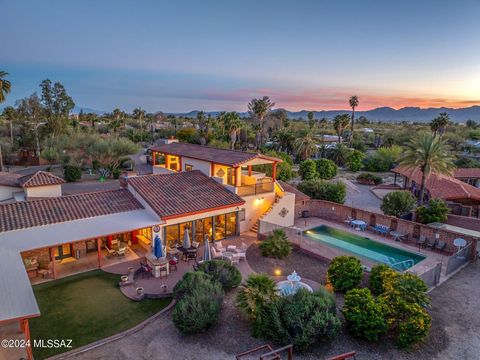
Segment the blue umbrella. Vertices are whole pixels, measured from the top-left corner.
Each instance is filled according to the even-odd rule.
[[[184,233],[183,246],[185,249],[189,249],[191,246],[190,238],[189,234],[189,230],[190,229],[186,228]]]
[[[210,249],[209,238],[207,234],[205,237],[204,247],[205,246],[203,259],[204,261],[208,261],[211,260],[211,251]]]
[[[162,243],[158,235],[156,235],[154,241],[154,254],[157,258],[158,259],[164,257]]]

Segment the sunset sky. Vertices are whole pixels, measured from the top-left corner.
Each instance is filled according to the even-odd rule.
[[[18,99],[39,90],[38,85],[44,78],[62,82],[78,106],[108,111],[116,107],[129,111],[138,105],[150,111],[180,112],[194,110],[231,110],[244,111],[250,98],[268,95],[280,107],[290,110],[347,109],[349,95],[356,94],[360,99],[360,111],[382,106],[463,107],[480,104],[480,0],[372,1],[265,1],[234,0],[226,1],[117,1],[52,1],[0,0],[1,27],[0,69],[9,72],[13,87],[5,105],[11,105]]]

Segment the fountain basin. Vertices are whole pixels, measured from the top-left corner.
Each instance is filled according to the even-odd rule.
[[[310,292],[313,292],[313,290],[309,285],[305,283],[300,281],[296,282],[294,282],[287,280],[282,280],[284,281],[279,281],[277,284],[277,290],[281,296],[286,296],[295,294],[298,290],[302,288],[305,289]]]

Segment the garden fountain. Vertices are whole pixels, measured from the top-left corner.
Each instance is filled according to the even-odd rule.
[[[287,280],[279,281],[277,284],[277,289],[281,296],[286,296],[295,294],[298,290],[303,288],[310,292],[313,292],[313,289],[307,284],[301,281],[301,277],[294,271],[289,275],[287,276]]]

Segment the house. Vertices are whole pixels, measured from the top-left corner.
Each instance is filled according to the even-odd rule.
[[[59,278],[81,271],[86,271],[128,260],[128,256],[111,258],[110,253],[115,244],[128,244],[128,248],[144,256],[152,253],[152,239],[158,238],[168,247],[181,242],[188,228],[191,239],[203,244],[207,235],[212,240],[228,239],[254,227],[260,217],[279,225],[288,226],[293,225],[295,212],[295,194],[287,191],[275,180],[275,167],[280,160],[258,154],[191,146],[182,146],[176,142],[154,150],[157,170],[154,174],[126,178],[126,188],[62,196],[55,187],[61,186],[63,180],[50,174],[41,172],[25,177],[0,175],[2,186],[25,190],[25,201],[0,204],[0,252],[2,256],[0,263],[0,323],[18,322],[28,335],[28,319],[40,315],[31,284],[46,278]],[[269,177],[262,173],[253,171],[252,167],[261,164],[272,164],[273,177]],[[161,155],[165,159],[163,164],[158,160]]]
[[[453,174],[453,177],[462,181],[475,187],[480,188],[480,168],[456,168]]]
[[[42,171],[38,171],[32,174],[24,175],[7,172],[0,172],[0,202],[13,201],[21,201],[26,199],[50,197],[57,197],[62,195],[61,184],[66,183],[63,179],[48,172]]]
[[[432,198],[443,199],[451,209],[451,214],[473,217],[480,217],[480,189],[456,177],[459,175],[461,176],[470,174],[470,169],[457,169],[455,177],[441,174],[431,173],[427,179],[425,187],[425,200]],[[398,166],[391,171],[395,173],[395,184],[398,175],[403,176],[403,189],[409,189],[417,196],[419,196],[422,173],[418,168],[410,168],[403,166]],[[476,172],[472,171],[472,176]]]

